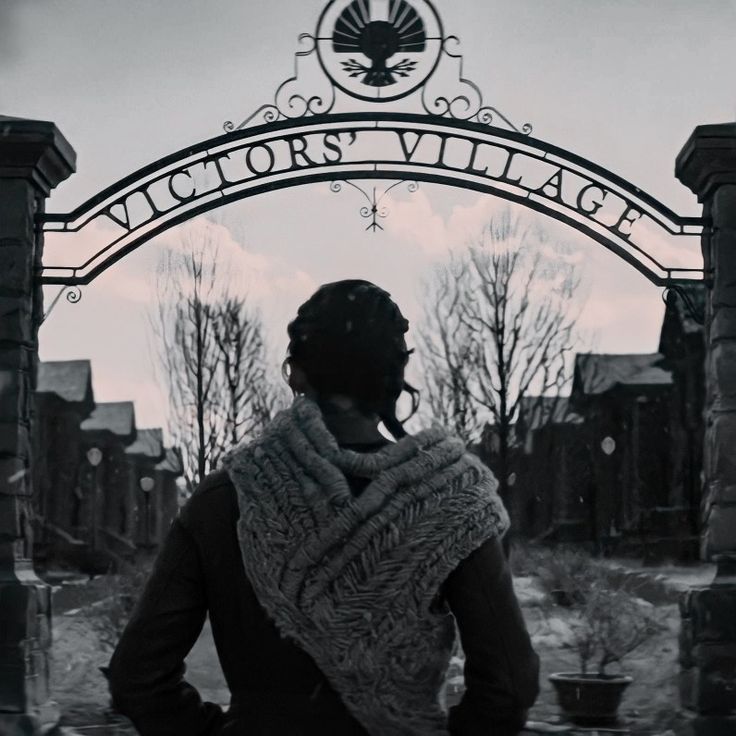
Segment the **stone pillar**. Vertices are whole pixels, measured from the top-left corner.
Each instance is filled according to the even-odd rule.
[[[680,647],[682,704],[698,714],[691,725],[692,731],[700,736],[736,735],[736,123],[698,126],[677,158],[676,176],[697,195],[709,224],[702,237],[703,256],[709,284],[706,306],[706,380],[701,553],[704,559],[715,560],[719,569],[711,586],[690,590],[681,603],[682,623]]]
[[[32,394],[35,384],[38,356],[37,334],[43,311],[42,293],[34,274],[41,264],[43,241],[35,222],[36,215],[43,211],[48,192],[74,171],[75,154],[53,123],[0,117],[0,735],[41,733],[59,719],[49,698],[49,651],[51,640],[50,588],[35,575],[32,562],[31,509],[32,482],[31,451]]]

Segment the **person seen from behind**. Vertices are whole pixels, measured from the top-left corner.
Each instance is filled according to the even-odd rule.
[[[399,395],[408,390],[416,411],[417,391],[405,381],[407,321],[388,293],[368,281],[348,280],[324,285],[302,305],[288,328],[290,343],[285,368],[295,399],[256,439],[233,448],[218,471],[205,478],[174,521],[138,605],[111,659],[108,675],[114,708],[129,717],[143,736],[231,735],[261,736],[511,736],[520,732],[538,692],[539,664],[523,620],[501,544],[509,523],[491,471],[439,425],[408,435],[395,414]],[[203,699],[184,678],[184,659],[199,636],[207,614],[232,701],[227,712]],[[445,680],[458,631],[465,657],[465,691],[459,703],[446,709]],[[380,422],[394,439],[390,441],[379,430]]]

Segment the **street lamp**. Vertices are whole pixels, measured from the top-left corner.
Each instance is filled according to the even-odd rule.
[[[606,436],[601,442],[601,448],[604,454],[608,456],[612,455],[616,448],[616,443],[614,439],[610,436]]]
[[[144,476],[139,479],[139,486],[144,493],[145,507],[145,545],[149,547],[151,543],[150,536],[150,493],[155,487],[155,480],[149,476]]]
[[[142,491],[147,494],[151,492],[155,486],[155,482],[153,478],[146,476],[140,478],[139,485]]]
[[[86,454],[87,459],[91,466],[95,468],[99,466],[103,458],[103,453],[99,448],[95,447],[91,447]]]
[[[89,448],[86,454],[86,458],[93,470],[92,512],[92,547],[96,550],[98,546],[98,500],[99,492],[98,473],[99,466],[103,458],[103,453],[99,448],[94,446]]]

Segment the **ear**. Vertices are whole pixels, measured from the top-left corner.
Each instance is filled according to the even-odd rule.
[[[291,389],[298,394],[310,394],[314,392],[308,381],[306,375],[299,365],[295,361],[291,360],[289,362],[290,370],[288,383]]]

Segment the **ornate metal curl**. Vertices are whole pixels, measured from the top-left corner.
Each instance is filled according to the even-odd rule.
[[[62,296],[63,294],[69,303],[75,304],[79,303],[82,297],[81,289],[77,286],[64,286],[59,291],[51,303],[48,309],[44,314],[41,323],[45,322]]]
[[[516,132],[528,135],[532,133],[533,128],[530,123],[524,123],[520,128],[496,108],[489,105],[484,104],[483,95],[478,85],[463,76],[464,57],[460,54],[452,53],[448,48],[449,43],[460,45],[460,39],[454,35],[450,35],[442,40],[442,53],[458,64],[458,81],[462,89],[452,96],[445,93],[440,93],[435,96],[433,92],[429,91],[429,84],[425,85],[422,90],[421,100],[425,111],[430,115],[480,123],[491,126],[496,125],[496,118],[500,119],[508,128]]]
[[[342,184],[347,184],[361,193],[366,200],[368,204],[362,206],[359,210],[361,217],[372,220],[365,229],[374,231],[379,230],[384,230],[383,226],[379,223],[378,219],[385,219],[389,216],[390,212],[387,206],[380,204],[392,189],[402,184],[406,184],[409,192],[413,193],[417,191],[420,184],[416,181],[398,181],[393,183],[379,195],[377,195],[377,188],[373,186],[371,194],[367,192],[361,187],[349,180],[333,180],[330,184],[330,190],[335,193],[342,192]]]
[[[705,326],[705,311],[698,308],[694,303],[692,299],[685,289],[678,285],[674,284],[666,286],[662,293],[662,298],[666,305],[671,292],[676,297],[680,298],[688,313],[695,323],[701,326]]]
[[[289,92],[289,88],[297,84],[299,80],[299,69],[300,59],[316,54],[317,40],[311,33],[301,33],[298,38],[300,45],[309,40],[310,47],[301,51],[297,51],[294,56],[294,75],[281,83],[275,93],[273,103],[264,104],[237,126],[230,119],[222,125],[226,133],[244,129],[254,123],[271,123],[286,119],[293,119],[317,115],[328,114],[334,106],[336,97],[334,85],[326,77],[329,88],[329,98],[318,94],[307,95],[298,91]]]

